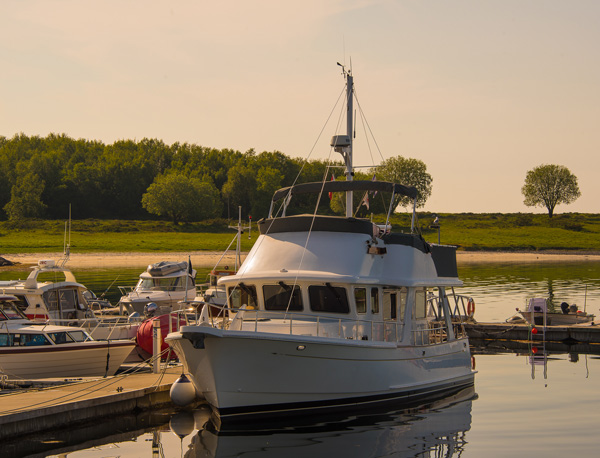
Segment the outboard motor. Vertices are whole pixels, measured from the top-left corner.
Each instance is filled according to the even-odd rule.
[[[569,304],[565,302],[562,302],[560,306],[563,314],[568,314],[569,312]]]
[[[144,306],[144,314],[146,318],[149,318],[154,317],[158,309],[158,305],[152,302],[150,302]]]

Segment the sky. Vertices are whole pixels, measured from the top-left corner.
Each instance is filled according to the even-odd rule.
[[[362,120],[357,123],[354,159],[356,165],[373,165],[395,155],[422,160],[433,178],[433,192],[423,210],[435,212],[546,212],[545,208],[524,206],[521,191],[527,171],[543,164],[564,165],[577,177],[582,196],[572,204],[557,206],[555,212],[600,213],[600,3],[596,0],[305,0],[296,3],[277,0],[172,0],[3,0],[0,4],[0,136],[60,134],[108,143],[123,139],[157,138],[167,144],[187,142],[220,149],[280,151],[291,157],[315,159],[342,158],[329,147],[330,138],[337,133],[337,111],[333,110],[345,84],[338,62],[352,69],[359,103],[374,139],[367,143]]]

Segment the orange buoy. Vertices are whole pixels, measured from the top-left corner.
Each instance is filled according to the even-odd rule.
[[[467,314],[469,317],[473,317],[475,312],[475,303],[472,297],[468,299],[467,308]]]

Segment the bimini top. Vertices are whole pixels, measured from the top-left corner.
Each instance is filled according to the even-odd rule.
[[[415,198],[418,192],[415,187],[410,187],[390,182],[378,181],[354,180],[356,181],[332,181],[304,183],[279,189],[274,194],[272,200],[274,202],[284,198],[289,194],[294,195],[299,194],[324,192],[322,193],[353,191],[373,191],[392,192],[397,195],[403,195],[411,198]]]

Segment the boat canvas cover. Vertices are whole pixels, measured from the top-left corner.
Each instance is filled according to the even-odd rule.
[[[147,269],[148,273],[153,276],[164,276],[180,271],[184,270],[188,267],[186,262],[162,261],[157,263],[149,265]]]
[[[273,196],[272,201],[275,202],[285,197],[289,194],[296,195],[296,194],[340,192],[351,191],[373,191],[392,192],[398,195],[403,195],[411,198],[415,198],[418,192],[415,187],[409,187],[390,182],[376,181],[355,180],[353,181],[337,181],[315,182],[299,184],[277,190]]]

